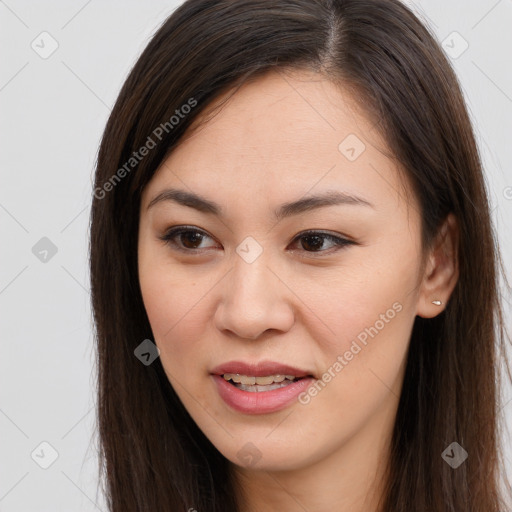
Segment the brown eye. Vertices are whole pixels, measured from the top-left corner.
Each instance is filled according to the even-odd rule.
[[[329,233],[325,233],[317,231],[310,231],[299,234],[294,240],[294,244],[299,246],[300,251],[321,256],[332,253],[349,245],[356,245],[356,242]],[[214,239],[203,231],[192,227],[182,226],[170,229],[165,235],[159,238],[179,251],[192,254],[212,247],[205,246],[200,247],[207,238]]]
[[[193,249],[197,248],[196,245],[202,241],[203,235],[200,233],[192,231],[188,231],[178,234],[180,241],[186,248]]]
[[[334,248],[335,251],[346,246],[356,244],[353,241],[327,233],[315,231],[311,231],[309,232],[303,233],[296,237],[294,241],[300,241],[300,248],[307,252],[318,253],[329,253],[334,252],[330,249]],[[324,248],[327,240],[332,245],[326,249]]]
[[[314,235],[309,236],[301,237],[301,247],[308,251],[316,251],[321,249],[325,241],[325,237]]]
[[[179,250],[186,252],[192,252],[196,250],[205,248],[200,246],[204,239],[211,238],[211,237],[202,231],[189,227],[177,227],[169,230],[164,236],[159,238]]]

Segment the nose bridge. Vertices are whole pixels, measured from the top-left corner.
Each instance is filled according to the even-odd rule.
[[[269,258],[269,252],[261,252],[255,259],[246,257],[254,247],[249,246],[249,251],[245,253],[242,251],[248,247],[242,243],[237,249],[237,254],[233,254],[233,269],[228,282],[223,289],[221,301],[216,316],[217,327],[222,330],[229,330],[242,338],[255,339],[262,333],[269,329],[284,331],[288,330],[293,323],[293,312],[286,286],[281,282],[271,269],[273,265]]]
[[[237,299],[237,303],[241,306],[245,305],[246,301],[250,301],[253,310],[264,310],[268,308],[274,283],[270,282],[276,278],[269,269],[269,262],[266,253],[265,256],[261,255],[254,261],[249,262],[237,255],[234,259],[233,279],[231,291],[231,299]]]

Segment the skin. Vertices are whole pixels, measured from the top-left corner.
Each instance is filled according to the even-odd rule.
[[[433,248],[422,255],[419,206],[397,164],[383,155],[384,141],[349,93],[316,73],[272,71],[239,89],[213,119],[198,129],[191,129],[160,167],[142,195],[139,235],[139,276],[143,299],[163,366],[171,384],[194,420],[219,451],[231,462],[243,512],[262,510],[366,512],[376,510],[403,378],[405,359],[415,315],[432,318],[445,308],[431,303],[433,299],[447,302],[459,275],[456,264],[457,224],[449,215]],[[397,302],[401,308],[306,405],[295,401],[280,411],[253,416],[234,411],[220,398],[209,372],[218,364],[232,360],[255,361],[274,360],[304,369],[319,379],[348,349],[360,333],[372,326]],[[365,199],[374,206],[343,204],[314,209],[276,222],[271,214],[279,205],[328,190],[343,191]],[[201,195],[221,205],[225,216],[217,217],[171,201],[161,201],[148,208],[150,201],[167,188],[178,188]],[[175,237],[175,243],[189,253],[183,252],[160,238],[173,226],[192,226],[205,234],[197,239]],[[350,134],[355,134],[367,148],[352,162],[337,147]],[[296,236],[311,228],[356,242],[339,248],[326,237],[316,242]],[[264,251],[249,264],[235,250],[250,235]],[[260,460],[243,460],[236,454],[250,441]]]

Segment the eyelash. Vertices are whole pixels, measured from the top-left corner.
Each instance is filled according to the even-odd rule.
[[[354,241],[327,233],[320,231],[310,230],[298,234],[291,243],[294,243],[303,238],[316,237],[333,242],[335,246],[329,250],[309,251],[304,251],[310,254],[323,254],[327,253],[329,255],[350,245],[357,245]],[[178,246],[180,245],[174,240],[180,235],[186,233],[197,233],[207,237],[213,238],[202,230],[192,227],[183,226],[169,229],[164,235],[159,238],[168,245],[181,252],[189,254],[199,253],[203,251],[202,249],[189,249]]]

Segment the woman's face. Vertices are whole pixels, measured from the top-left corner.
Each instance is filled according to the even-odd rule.
[[[197,425],[225,457],[241,467],[281,470],[304,468],[343,450],[357,450],[363,458],[382,445],[393,424],[401,388],[406,353],[414,319],[425,303],[421,290],[420,216],[413,194],[405,194],[396,164],[378,150],[386,146],[371,122],[356,109],[351,97],[318,75],[302,72],[287,74],[272,72],[241,88],[210,122],[187,136],[161,166],[143,193],[139,232],[139,276],[143,298],[161,360],[170,382]],[[236,386],[228,373],[243,381]],[[185,228],[183,233],[170,233],[175,228]],[[284,375],[303,378],[292,381]]]

